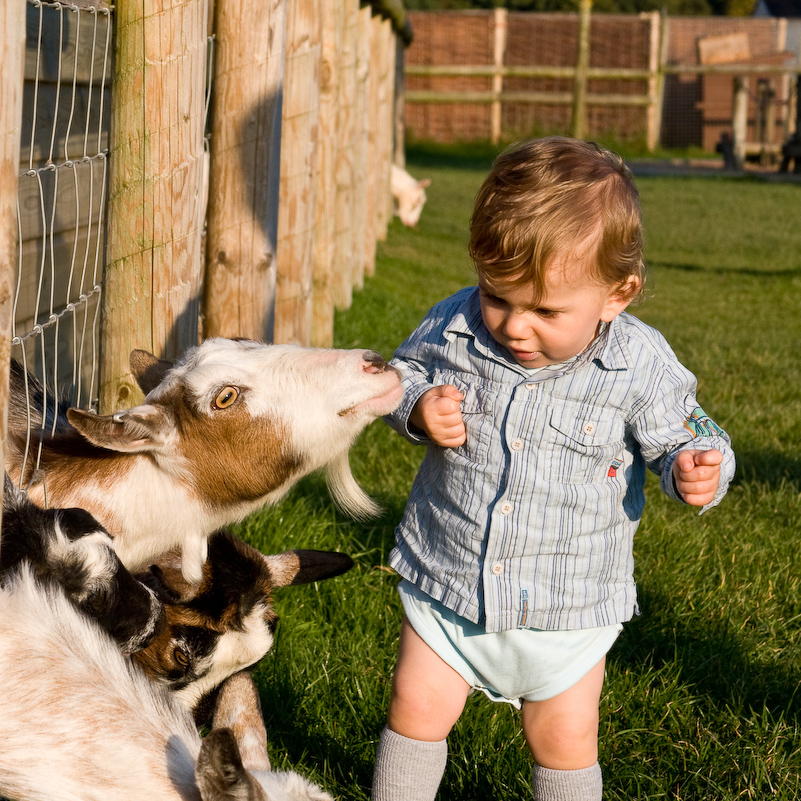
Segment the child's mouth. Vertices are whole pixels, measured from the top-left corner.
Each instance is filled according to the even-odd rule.
[[[512,353],[516,360],[523,362],[532,361],[540,355],[539,352],[531,352],[523,351],[512,349]]]

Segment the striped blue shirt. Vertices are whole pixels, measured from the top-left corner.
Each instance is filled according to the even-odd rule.
[[[660,476],[663,491],[680,501],[670,471],[679,450],[718,448],[724,455],[720,485],[711,507],[721,500],[733,475],[735,462],[728,436],[697,406],[695,377],[681,365],[660,333],[625,312],[606,325],[586,351],[567,363],[533,371],[517,364],[483,326],[477,288],[472,286],[437,304],[396,352],[392,363],[403,372],[404,400],[388,422],[411,442],[427,443],[427,453],[415,480],[390,559],[391,567],[434,599],[490,632],[522,627],[563,630],[601,626],[628,620],[638,611],[633,569],[633,540],[644,506],[645,466]],[[434,385],[451,384],[463,392],[462,411],[467,433],[466,444],[456,448],[440,448],[409,424],[409,415],[420,396]]]

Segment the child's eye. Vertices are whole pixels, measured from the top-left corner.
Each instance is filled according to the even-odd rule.
[[[502,304],[506,302],[502,299],[485,291],[481,290],[480,293],[483,298],[488,302],[494,304]]]
[[[559,314],[559,312],[555,310],[549,309],[544,309],[540,308],[536,310],[536,314],[540,317],[548,319],[556,318]]]

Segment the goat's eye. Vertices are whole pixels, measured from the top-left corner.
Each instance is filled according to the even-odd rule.
[[[230,386],[225,386],[219,393],[215,399],[213,406],[216,409],[224,409],[229,407],[238,399],[239,393],[238,387]]]
[[[189,666],[189,659],[187,654],[180,648],[176,648],[173,653],[174,659],[181,667],[186,668]]]

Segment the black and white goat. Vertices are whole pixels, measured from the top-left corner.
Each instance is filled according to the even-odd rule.
[[[94,619],[117,643],[124,652],[131,653],[147,645],[162,626],[164,616],[162,606],[153,592],[133,577],[122,564],[105,529],[86,511],[78,508],[56,509],[42,509],[32,503],[6,477],[3,498],[2,527],[0,542],[0,583],[4,582],[23,566],[27,566],[38,580],[59,586],[78,609]]]
[[[92,621],[79,613],[58,587],[39,584],[28,568],[21,568],[0,589],[0,684],[3,688],[2,717],[3,735],[0,739],[0,794],[22,801],[140,801],[143,797],[169,801],[237,801],[248,798],[270,801],[330,801],[330,796],[296,774],[270,773],[260,716],[242,720],[235,709],[222,710],[215,718],[242,730],[244,767],[231,752],[229,734],[216,735],[204,750],[204,759],[198,764],[202,743],[189,712],[166,691],[149,680]],[[244,780],[255,782],[244,795],[239,791]],[[257,755],[254,772],[246,775],[254,751]],[[218,705],[228,703],[229,694],[222,693]]]
[[[277,616],[272,603],[272,591],[277,588],[313,582],[339,575],[352,568],[353,560],[343,553],[308,550],[297,550],[266,556],[224,529],[212,535],[200,585],[190,585],[182,575],[180,551],[176,550],[161,556],[140,579],[154,589],[164,606],[166,622],[147,647],[134,655],[134,660],[151,679],[169,688],[179,700],[193,712],[199,724],[207,718],[214,692],[227,677],[254,664],[265,655],[272,645]]]
[[[367,423],[395,409],[402,395],[399,373],[372,351],[312,349],[215,338],[193,349],[175,366],[141,351],[133,351],[130,366],[147,398],[139,406],[104,417],[74,408],[66,411],[67,421],[49,421],[42,409],[56,406],[18,365],[12,365],[6,468],[16,484],[27,488],[32,499],[41,505],[78,506],[88,509],[111,533],[118,554],[129,569],[146,569],[151,560],[179,545],[184,575],[193,584],[201,581],[209,534],[282,497],[303,475],[325,467],[331,494],[345,510],[358,517],[372,514],[376,507],[356,483],[348,465],[348,449]],[[29,421],[42,435],[31,444]],[[32,455],[42,448],[38,464]]]

